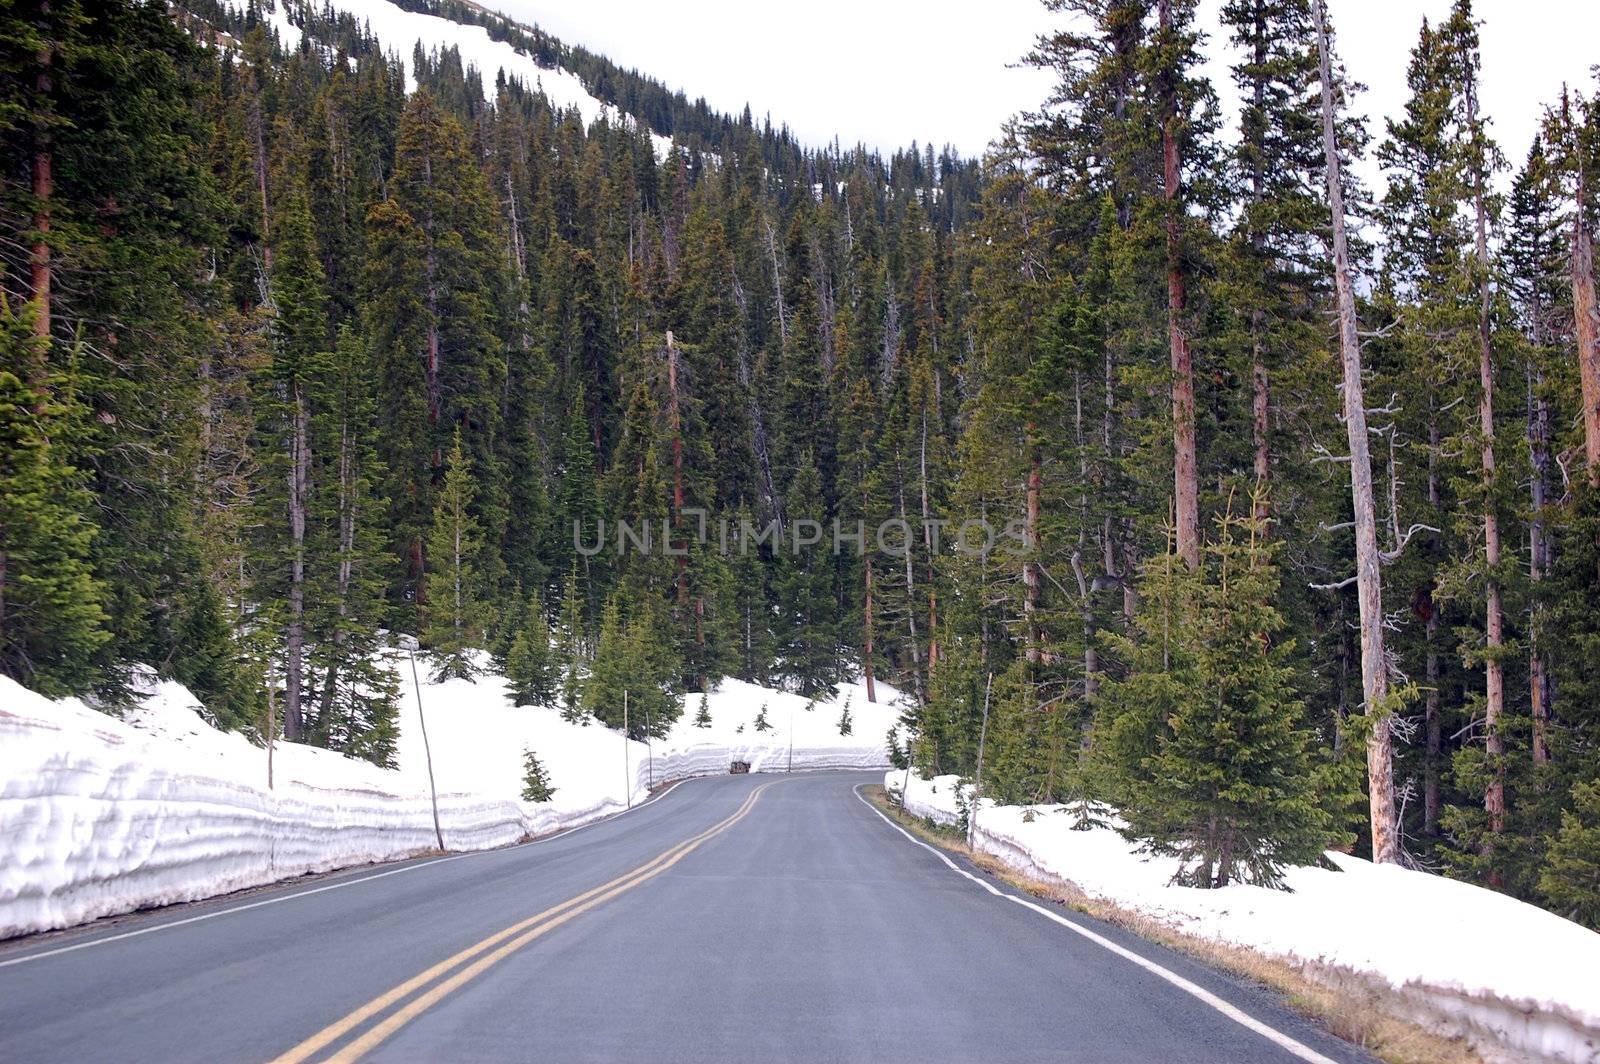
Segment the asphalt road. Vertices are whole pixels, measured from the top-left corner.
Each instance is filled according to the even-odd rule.
[[[562,836],[506,850],[368,868],[0,945],[0,1062],[28,1062],[438,1061],[719,1060],[898,1061],[1266,1062],[1370,1059],[1293,1014],[1274,995],[1078,914],[1019,902],[1012,891],[908,838],[858,797],[854,787],[878,775],[832,773],[691,780],[629,814]]]

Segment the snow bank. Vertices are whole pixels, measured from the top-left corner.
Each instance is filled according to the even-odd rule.
[[[1076,818],[1062,806],[997,806],[985,799],[978,814],[976,848],[1038,879],[1068,880],[1089,895],[1140,913],[1178,931],[1288,959],[1316,978],[1335,979],[1342,972],[1374,977],[1394,988],[1419,1021],[1467,1035],[1488,1056],[1600,1062],[1600,935],[1511,897],[1455,880],[1332,852],[1327,855],[1341,871],[1307,867],[1288,870],[1286,892],[1241,883],[1211,891],[1171,885],[1176,861],[1140,855],[1112,828],[1072,829]],[[910,773],[906,810],[947,825],[958,821],[957,776],[923,779]],[[886,786],[899,793],[908,776],[897,770],[886,775]]]
[[[436,849],[418,699],[406,664],[395,771],[287,741],[274,744],[270,788],[267,753],[238,733],[220,732],[206,723],[198,701],[181,685],[144,678],[138,704],[118,720],[72,699],[51,702],[0,676],[0,937],[68,926],[106,915],[206,897],[299,875],[408,856]],[[793,715],[793,768],[879,768],[887,763],[883,737],[899,711],[887,705],[868,706],[862,689],[848,685],[807,713],[803,699],[730,680],[708,698],[713,726],[695,729],[686,718],[664,740],[635,744],[607,727],[566,723],[556,710],[512,707],[501,677],[421,684],[446,849],[488,849],[592,821],[647,799],[652,782],[728,771],[732,760],[748,761],[754,771],[788,768]],[[532,748],[546,766],[556,794],[549,803],[522,803],[523,750]],[[851,738],[838,735],[839,708],[849,697],[858,726]],[[765,702],[774,731],[754,732],[754,719]]]

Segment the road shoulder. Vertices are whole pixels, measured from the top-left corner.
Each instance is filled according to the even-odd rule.
[[[989,855],[971,851],[957,832],[906,814],[878,783],[857,787],[858,797],[887,820],[922,843],[936,848],[951,864],[994,893],[1095,921],[1094,932],[1125,948],[1159,946],[1195,963],[1212,975],[1212,990],[1218,981],[1248,1002],[1273,1004],[1291,1011],[1317,1032],[1390,1064],[1482,1064],[1482,1059],[1461,1039],[1448,1039],[1392,1014],[1402,1006],[1392,991],[1369,980],[1340,979],[1338,986],[1318,981],[1289,962],[1248,950],[1177,932],[1143,915],[1090,897],[1068,882],[1051,882],[1022,875]]]

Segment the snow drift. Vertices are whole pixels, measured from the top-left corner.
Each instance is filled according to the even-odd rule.
[[[208,726],[196,699],[182,686],[145,677],[137,704],[119,720],[72,700],[50,701],[0,677],[0,937],[69,926],[106,915],[206,897],[309,873],[415,855],[436,849],[416,691],[408,684],[402,701],[397,770],[387,770],[328,751],[286,742],[275,743],[269,788],[267,752],[240,735]],[[688,711],[665,739],[637,744],[604,727],[565,722],[555,710],[512,706],[501,678],[486,674],[477,680],[422,684],[445,849],[456,851],[487,849],[589,822],[644,800],[652,783],[728,770],[732,760],[748,761],[754,771],[788,768],[792,738],[794,768],[881,768],[888,762],[883,738],[898,710],[865,703],[864,691],[847,685],[808,712],[802,698],[729,680],[708,698],[712,727],[692,727],[700,695],[690,695]],[[525,749],[538,753],[556,790],[553,802],[534,804],[520,801]],[[852,737],[837,733],[841,703],[848,698],[860,726]],[[755,733],[754,720],[763,703],[774,730]]]
[[[1137,912],[1179,932],[1254,950],[1290,961],[1312,978],[1335,983],[1351,976],[1375,978],[1393,989],[1409,1018],[1452,1035],[1465,1035],[1486,1058],[1600,1062],[1600,934],[1505,895],[1447,878],[1331,852],[1326,855],[1340,871],[1301,866],[1286,872],[1287,892],[1242,883],[1211,891],[1170,884],[1177,861],[1144,856],[1108,826],[1076,830],[1074,813],[1061,806],[998,806],[984,799],[978,814],[975,848],[1034,878],[1069,882],[1090,896]],[[898,793],[909,777],[906,810],[945,825],[959,822],[958,776],[927,779],[891,770],[885,786]]]

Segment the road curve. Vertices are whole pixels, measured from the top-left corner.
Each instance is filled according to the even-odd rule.
[[[0,1062],[193,1062],[706,1060],[1208,1062],[1370,1061],[1293,1013],[1276,996],[1093,920],[1020,901],[1014,892],[912,840],[856,796],[868,774],[825,773],[695,779],[627,815],[560,837],[505,850],[364,869],[22,940],[0,947]]]

